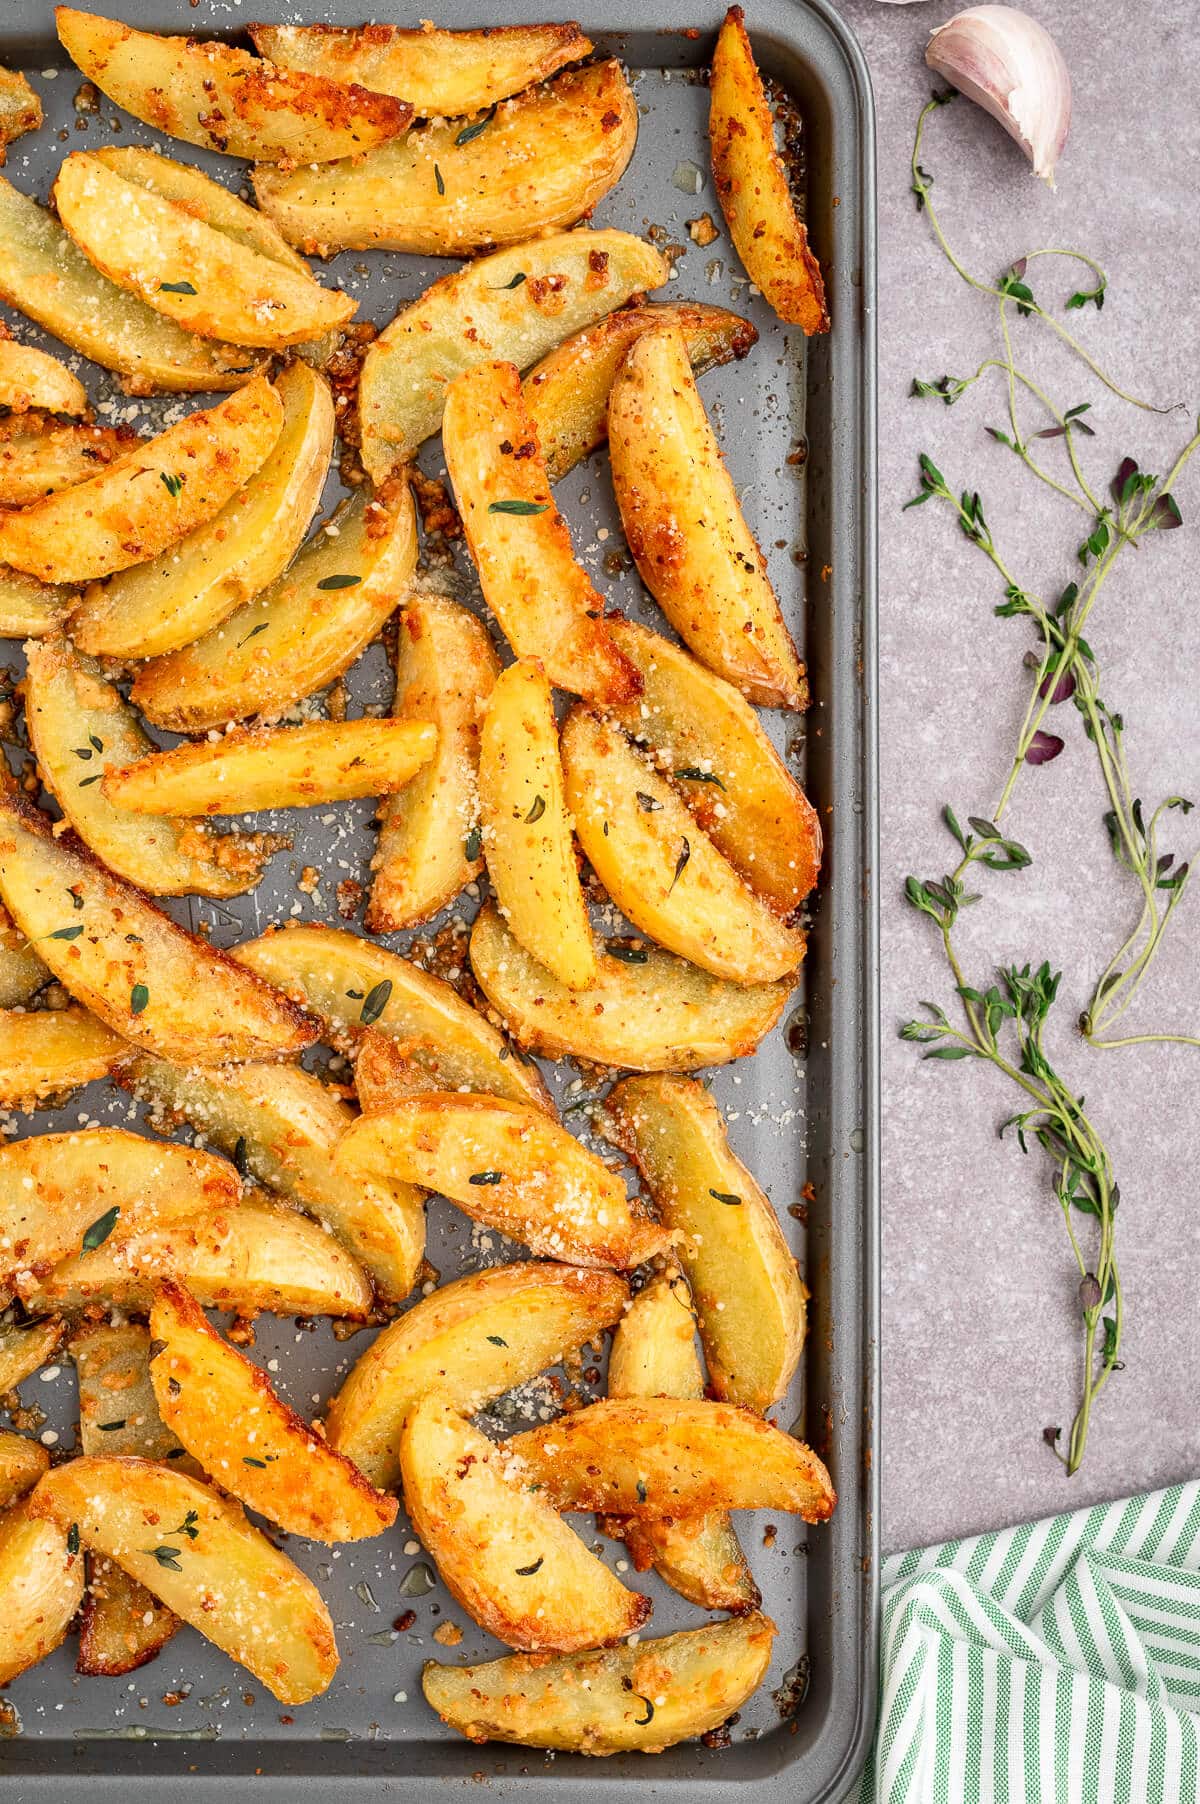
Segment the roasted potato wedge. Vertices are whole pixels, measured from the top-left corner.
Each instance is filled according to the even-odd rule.
[[[535,659],[521,659],[501,674],[486,705],[480,738],[479,799],[485,860],[500,909],[518,940],[566,986],[577,991],[592,986],[598,973],[593,936],[576,865],[571,820],[567,813],[552,691],[540,664]]]
[[[415,509],[406,486],[384,503],[360,491],[309,539],[291,566],[276,581],[193,644],[143,665],[135,681],[132,698],[154,724],[179,732],[199,731],[257,714],[279,713],[336,680],[378,634],[404,595],[415,568],[417,551]]]
[[[362,1034],[354,1049],[354,1084],[360,1108],[364,1114],[388,1112],[399,1101],[444,1087],[413,1057],[413,1046],[369,1027]]]
[[[220,1337],[185,1287],[166,1279],[156,1289],[149,1323],[156,1347],[149,1367],[159,1408],[164,1420],[223,1489],[288,1532],[327,1543],[358,1540],[378,1535],[396,1519],[396,1499],[372,1488],[351,1460],[332,1447],[275,1393],[266,1374]]]
[[[75,1524],[82,1544],[114,1560],[177,1614],[250,1671],[283,1704],[303,1704],[328,1686],[339,1661],[330,1616],[311,1581],[247,1521],[240,1507],[200,1481],[148,1461],[84,1456],[62,1465],[42,1480],[29,1505],[32,1516],[54,1524],[64,1534]]]
[[[485,131],[472,131],[459,120],[437,119],[363,156],[317,167],[306,157],[292,173],[259,166],[252,175],[257,202],[293,246],[324,256],[345,249],[378,249],[432,256],[464,256],[531,239],[581,220],[622,177],[636,143],[638,115],[634,97],[616,60],[569,72],[496,106]]]
[[[58,629],[78,599],[78,592],[71,588],[42,584],[31,577],[0,564],[0,638],[30,639],[44,637]]]
[[[59,39],[85,76],[116,104],[157,129],[203,148],[262,162],[314,162],[357,155],[406,130],[413,109],[397,99],[303,73],[281,69],[227,43],[147,33],[96,15],[61,6],[55,8]]]
[[[92,1552],[87,1555],[87,1580],[80,1621],[76,1672],[86,1676],[123,1676],[151,1662],[179,1629],[179,1618],[109,1557]]]
[[[12,338],[0,337],[0,405],[17,416],[33,411],[80,416],[89,415],[88,397],[82,383],[54,356]]]
[[[565,722],[561,739],[567,799],[583,849],[612,900],[643,933],[716,976],[744,984],[769,983],[794,973],[804,957],[804,935],[782,924],[744,882],[695,821],[680,797],[615,726],[577,705]]]
[[[58,1010],[21,1011],[10,1009],[0,1011],[0,1107],[27,1112],[49,1098],[59,1097],[108,1074],[128,1052],[128,1045],[84,1009],[74,1006]]]
[[[628,1286],[616,1274],[553,1263],[529,1262],[477,1270],[437,1290],[383,1330],[351,1370],[329,1408],[326,1425],[330,1443],[351,1459],[379,1489],[392,1489],[400,1482],[399,1432],[416,1400],[435,1390],[445,1395],[462,1414],[469,1414],[598,1338],[619,1319],[628,1299]]]
[[[553,1105],[536,1068],[512,1053],[498,1029],[460,997],[450,984],[403,957],[350,933],[318,925],[293,924],[235,948],[234,958],[322,1020],[325,1037],[345,1052],[353,1052],[367,1029],[396,1039],[438,1089],[472,1091],[528,1103],[553,1115]]]
[[[748,525],[692,375],[686,340],[676,326],[639,337],[626,353],[611,386],[608,417],[612,477],[627,541],[644,583],[694,654],[760,706],[797,708],[807,706],[807,681],[766,572],[766,562]]]
[[[259,52],[277,65],[406,99],[420,118],[452,118],[477,112],[548,79],[560,69],[589,55],[593,47],[574,22],[455,31],[372,24],[357,29],[330,25],[251,25],[251,35]]]
[[[40,100],[22,73],[0,67],[0,164],[4,163],[6,147],[25,134],[38,128],[43,123],[43,112]]]
[[[369,348],[362,364],[359,397],[362,461],[374,481],[382,483],[396,463],[411,459],[423,441],[440,430],[447,385],[454,377],[478,363],[498,357],[527,369],[563,338],[609,313],[642,291],[663,286],[669,275],[661,253],[642,240],[624,232],[579,230],[535,240],[479,260],[439,280],[391,322]]]
[[[478,1665],[455,1667],[428,1661],[423,1668],[422,1683],[426,1699],[443,1720],[473,1742],[496,1740],[598,1756],[634,1751],[652,1754],[718,1727],[740,1708],[762,1682],[769,1664],[775,1630],[769,1619],[757,1613],[622,1647],[551,1660],[539,1655],[515,1655]]]
[[[33,1494],[18,1502],[0,1518],[0,1617],[5,1627],[0,1652],[0,1685],[5,1685],[60,1645],[79,1607],[83,1592],[84,1562],[82,1551],[68,1549],[68,1522],[60,1526],[35,1514]]]
[[[316,1031],[300,1009],[228,957],[186,933],[130,885],[111,874],[69,837],[56,838],[46,817],[21,799],[0,793],[0,892],[17,926],[37,943],[45,962],[70,993],[122,1037],[164,1057],[215,1063],[231,1060],[286,1058],[313,1042]]]
[[[85,481],[22,510],[0,517],[0,558],[44,582],[84,582],[147,560],[214,516],[264,461],[281,433],[282,405],[266,379],[256,378],[211,409],[195,411]]]
[[[442,429],[444,453],[468,546],[477,568],[484,597],[518,657],[537,657],[553,685],[605,702],[625,701],[639,692],[638,675],[617,650],[603,618],[603,600],[572,551],[568,529],[553,500],[550,484],[524,400],[517,367],[509,362],[478,363],[455,378],[446,392]]]
[[[108,170],[143,189],[182,208],[189,215],[243,247],[301,276],[310,274],[308,266],[263,214],[193,165],[175,160],[143,147],[108,145],[93,149],[88,153]]]
[[[826,1467],[809,1448],[749,1410],[722,1402],[650,1398],[639,1400],[604,1400],[510,1438],[504,1445],[511,1458],[522,1461],[529,1477],[541,1483],[547,1499],[565,1511],[601,1511],[657,1519],[686,1517],[721,1509],[771,1509],[796,1514],[809,1523],[830,1517],[837,1501]]]
[[[565,1652],[614,1643],[641,1626],[651,1613],[650,1599],[627,1590],[535,1491],[509,1470],[505,1454],[460,1415],[448,1400],[434,1393],[415,1402],[399,1435],[404,1502],[415,1530],[435,1562],[448,1589],[479,1625],[512,1647]]]
[[[721,208],[746,271],[782,321],[800,325],[806,336],[827,332],[830,324],[820,266],[809,245],[805,225],[797,215],[784,166],[775,146],[773,118],[753,56],[740,5],[729,8],[718,36],[711,72],[709,129],[714,180]]]
[[[7,1010],[24,1004],[51,979],[51,974],[33,948],[33,942],[15,926],[4,908],[0,904],[0,1008]]]
[[[274,387],[284,410],[279,438],[258,470],[215,516],[150,561],[136,565],[88,589],[71,622],[71,633],[80,650],[100,656],[146,659],[162,655],[194,641],[221,624],[233,610],[277,581],[301,543],[320,498],[333,445],[334,409],[328,384],[302,361],[294,361],[278,377]]]
[[[151,1377],[151,1335],[142,1323],[109,1324],[100,1322],[83,1324],[73,1335],[68,1347],[77,1372],[80,1417],[79,1428],[80,1449],[85,1455],[126,1456],[172,1463],[193,1476],[203,1476],[202,1470],[160,1414]]]
[[[399,622],[394,713],[399,720],[433,722],[437,737],[436,752],[408,786],[383,806],[366,925],[374,933],[394,932],[432,918],[481,872],[477,779],[479,748],[478,717],[499,671],[499,661],[482,624],[459,604],[433,593],[411,597]]]
[[[22,508],[87,480],[141,443],[138,433],[125,428],[49,421],[43,416],[14,415],[0,422],[0,506]]]
[[[50,1462],[48,1450],[39,1443],[15,1433],[0,1430],[0,1510],[6,1510],[33,1487],[49,1467]]]
[[[0,1394],[13,1391],[42,1367],[52,1361],[60,1345],[64,1330],[61,1318],[50,1317],[43,1320],[25,1324],[10,1323],[0,1326]]]

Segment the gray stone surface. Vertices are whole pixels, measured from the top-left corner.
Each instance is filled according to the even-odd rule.
[[[975,1064],[922,1065],[894,1031],[922,995],[951,1003],[936,937],[900,896],[906,873],[940,874],[950,861],[937,809],[990,813],[1003,781],[1024,702],[1024,625],[993,617],[998,580],[938,504],[899,513],[916,486],[916,453],[927,450],[952,482],[980,489],[999,544],[1026,585],[1053,594],[1070,578],[1084,515],[1037,484],[982,428],[1004,424],[1004,397],[994,375],[952,408],[907,398],[911,377],[969,372],[995,344],[995,304],[964,287],[942,260],[908,190],[912,126],[933,81],[921,62],[926,34],[954,8],[848,0],[844,10],[863,40],[875,81],[880,137],[882,908],[884,1059],[883,1543],[889,1551],[1171,1482],[1200,1469],[1200,1346],[1195,1301],[1200,1270],[1193,1157],[1200,1049],[1152,1046],[1096,1053],[1078,1039],[1074,1020],[1094,978],[1135,918],[1133,882],[1114,868],[1103,829],[1100,776],[1073,708],[1054,711],[1068,749],[1053,765],[1023,773],[1008,823],[1036,856],[1030,872],[990,879],[961,936],[971,977],[984,980],[996,960],[1049,959],[1065,972],[1051,1047],[1108,1136],[1123,1194],[1118,1236],[1127,1305],[1126,1362],[1097,1408],[1086,1466],[1070,1481],[1041,1441],[1045,1424],[1070,1422],[1081,1359],[1072,1259],[1043,1163],[995,1137],[1013,1099],[1001,1078]],[[1074,78],[1075,115],[1055,194],[1043,188],[993,122],[964,100],[935,116],[924,155],[947,231],[971,270],[993,279],[1018,254],[1044,244],[1080,245],[1107,266],[1111,287],[1104,311],[1071,314],[1091,351],[1136,394],[1188,406],[1165,417],[1140,413],[1110,397],[1031,320],[1016,325],[1021,357],[1063,403],[1092,402],[1085,465],[1099,484],[1127,452],[1160,471],[1187,437],[1197,408],[1194,178],[1200,147],[1193,0],[1160,0],[1142,12],[1108,0],[1044,0],[1034,8],[1055,31]],[[1195,701],[1200,632],[1200,459],[1178,489],[1187,527],[1126,555],[1097,604],[1092,630],[1107,700],[1126,714],[1130,762],[1143,797],[1200,790],[1200,726]],[[1200,891],[1186,896],[1154,975],[1127,1018],[1128,1031],[1200,1032]],[[1043,262],[1032,270],[1039,297],[1065,299],[1075,284],[1066,266]],[[1172,823],[1166,843],[1181,852],[1200,838],[1196,816]],[[1053,441],[1040,448],[1048,466],[1062,456]]]

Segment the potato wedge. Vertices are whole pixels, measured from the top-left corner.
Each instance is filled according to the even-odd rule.
[[[640,1627],[650,1615],[650,1599],[627,1590],[539,1495],[508,1474],[504,1453],[461,1416],[447,1399],[436,1394],[418,1400],[408,1415],[400,1434],[400,1460],[405,1504],[414,1528],[454,1597],[484,1629],[512,1647],[566,1652],[613,1643]]]
[[[15,1433],[0,1430],[0,1510],[6,1510],[34,1487],[50,1463],[48,1450],[38,1442]]]
[[[773,118],[753,56],[741,6],[731,6],[718,35],[711,71],[709,128],[714,184],[731,236],[749,276],[782,320],[800,325],[806,336],[829,331],[830,323],[821,271],[793,202],[786,172],[775,146]]]
[[[479,260],[437,281],[393,320],[370,346],[362,364],[359,395],[362,460],[373,481],[383,482],[395,464],[412,458],[423,441],[440,430],[447,385],[455,376],[483,361],[500,357],[526,370],[568,335],[609,313],[642,291],[661,287],[668,279],[667,265],[659,252],[643,240],[618,230],[581,230],[544,237]]]
[[[43,637],[58,630],[78,598],[78,592],[72,588],[41,584],[33,578],[0,564],[0,638],[26,639]]]
[[[62,6],[55,8],[59,39],[82,72],[116,104],[157,129],[203,148],[262,162],[315,162],[359,154],[405,130],[412,116],[412,108],[392,97],[277,67],[227,43],[147,33],[96,15]]]
[[[371,933],[394,932],[432,918],[483,870],[479,849],[477,775],[479,751],[478,717],[499,671],[499,661],[482,624],[462,606],[433,593],[412,595],[399,623],[393,714],[401,720],[433,722],[438,737],[434,755],[406,788],[383,805],[366,924]]]
[[[67,1537],[70,1524],[51,1523],[34,1514],[34,1499],[31,1493],[0,1517],[0,1614],[5,1630],[0,1652],[0,1685],[5,1685],[62,1644],[83,1594],[84,1562],[82,1551],[69,1549]]]
[[[83,1545],[114,1560],[177,1614],[246,1668],[284,1704],[304,1703],[328,1686],[339,1660],[330,1617],[312,1582],[247,1521],[240,1507],[199,1481],[147,1461],[84,1456],[62,1465],[42,1480],[30,1504],[31,1515],[54,1524],[64,1534],[74,1523]]]
[[[151,1336],[144,1324],[131,1322],[118,1325],[85,1322],[73,1335],[68,1347],[77,1372],[79,1403],[79,1447],[84,1455],[127,1456],[169,1463],[194,1476],[204,1476],[201,1469],[160,1414],[151,1378]]]
[[[433,1089],[474,1091],[528,1103],[553,1116],[554,1108],[536,1067],[512,1053],[500,1032],[447,983],[409,960],[350,933],[318,925],[293,924],[235,948],[234,958],[322,1020],[324,1036],[343,1051],[353,1052],[367,1030],[396,1039],[430,1079]]]
[[[115,574],[104,584],[91,585],[72,619],[71,633],[80,650],[99,656],[146,659],[163,655],[203,636],[282,575],[302,541],[320,498],[333,446],[334,411],[328,383],[300,360],[286,366],[274,386],[284,412],[279,438],[258,470],[215,516],[151,560]]]
[[[570,1056],[626,1069],[688,1071],[732,1060],[750,1054],[780,1018],[792,988],[791,980],[750,986],[724,981],[656,947],[596,941],[597,979],[587,990],[570,991],[524,951],[490,902],[478,914],[471,934],[471,960],[474,977],[519,1044],[542,1057]]]
[[[319,1220],[371,1274],[383,1299],[400,1302],[411,1291],[424,1250],[425,1231],[423,1198],[412,1186],[379,1178],[350,1180],[334,1156],[338,1143],[356,1118],[352,1109],[314,1075],[294,1065],[244,1064],[219,1070],[191,1069],[142,1056],[120,1078],[140,1098],[182,1115],[204,1134],[205,1140],[235,1158],[241,1171]]]
[[[473,1742],[497,1740],[599,1756],[635,1751],[652,1754],[718,1727],[746,1702],[762,1681],[769,1665],[775,1629],[768,1617],[753,1614],[626,1646],[554,1660],[534,1655],[516,1655],[473,1666],[455,1667],[427,1661],[421,1680],[426,1699],[443,1720]]]
[[[0,296],[59,339],[107,369],[124,375],[139,394],[158,390],[188,392],[235,389],[256,373],[264,360],[237,347],[197,339],[103,277],[78,250],[53,215],[0,176]]]
[[[636,703],[618,705],[612,712],[632,738],[648,747],[713,842],[743,878],[774,910],[786,916],[799,906],[817,883],[823,849],[819,815],[788,770],[740,693],[681,648],[637,623],[614,619],[611,628],[615,641],[642,676],[643,690]]]
[[[618,1321],[629,1297],[627,1284],[613,1273],[548,1262],[521,1262],[475,1271],[435,1291],[382,1331],[353,1367],[328,1410],[326,1426],[330,1444],[348,1456],[379,1489],[392,1489],[400,1482],[399,1433],[408,1412],[419,1398],[438,1390],[463,1414],[471,1413],[573,1353]]]
[[[106,1555],[91,1552],[87,1557],[87,1580],[81,1613],[76,1671],[84,1676],[121,1677],[151,1662],[179,1629],[179,1618]]]
[[[4,162],[6,147],[25,134],[38,128],[43,123],[43,111],[40,100],[22,73],[0,67],[0,164]]]
[[[485,1223],[542,1255],[575,1264],[629,1269],[670,1242],[652,1223],[631,1213],[623,1181],[560,1126],[533,1107],[492,1097],[433,1092],[408,1099],[386,1114],[364,1116],[350,1128],[338,1146],[337,1161],[349,1172],[387,1173],[445,1196],[474,1219]]]
[[[153,895],[201,894],[221,898],[245,893],[259,882],[269,853],[253,835],[238,833],[213,836],[180,818],[149,821],[108,792],[106,774],[117,769],[131,774],[156,763],[156,747],[143,730],[138,715],[92,660],[77,653],[65,638],[55,635],[28,647],[24,689],[26,726],[43,781],[84,844],[114,873]]]
[[[194,166],[137,145],[108,145],[90,150],[89,155],[126,181],[182,208],[186,213],[241,246],[301,276],[310,274],[307,263],[290,247],[269,220],[227,188]]]
[[[369,1027],[357,1042],[354,1054],[354,1084],[360,1108],[364,1114],[386,1113],[399,1101],[443,1087],[412,1055],[412,1046]]]
[[[615,726],[577,705],[566,720],[561,738],[567,798],[580,842],[603,886],[632,923],[667,948],[718,977],[745,984],[769,983],[793,973],[804,958],[805,936],[781,923],[743,881],[694,820],[681,798]]]
[[[638,119],[636,103],[619,64],[614,60],[571,71],[496,106],[485,131],[473,131],[455,119],[438,119],[360,157],[316,167],[309,157],[293,173],[259,166],[252,175],[257,202],[293,246],[324,256],[346,249],[380,249],[432,256],[464,256],[531,239],[578,222],[619,181],[634,150]]]
[[[65,988],[116,1033],[163,1057],[216,1063],[245,1058],[286,1058],[312,1043],[316,1031],[300,1009],[227,957],[181,929],[132,886],[112,875],[70,838],[56,838],[46,817],[19,798],[0,794],[0,892],[17,926],[36,942],[46,963]]]
[[[0,336],[0,405],[16,416],[32,411],[79,416],[90,415],[88,398],[82,383],[56,357],[12,338]]]
[[[771,1509],[796,1514],[809,1523],[830,1517],[837,1501],[828,1472],[812,1450],[747,1409],[721,1402],[651,1398],[639,1400],[603,1400],[518,1435],[504,1443],[508,1454],[560,1510],[602,1511],[654,1519],[687,1517],[719,1509]]]
[[[34,949],[33,944],[13,923],[6,910],[0,904],[0,1008],[11,1009],[26,1003],[51,979],[51,974]]]
[[[61,1097],[81,1086],[108,1075],[129,1050],[128,1045],[84,1009],[74,1006],[58,1010],[21,1011],[10,1009],[0,1011],[0,1108],[29,1111],[48,1099]]]
[[[746,356],[759,334],[750,322],[721,308],[695,303],[648,305],[620,310],[570,336],[554,349],[524,378],[523,392],[551,482],[555,482],[608,440],[607,408],[612,381],[628,346],[645,333],[668,324],[678,325],[683,332],[695,374]]]
[[[13,1391],[42,1367],[52,1361],[62,1340],[64,1328],[61,1318],[50,1317],[43,1320],[25,1324],[10,1323],[0,1326],[0,1395]]]
[[[156,1289],[149,1322],[156,1346],[149,1369],[162,1418],[224,1490],[286,1531],[328,1543],[357,1540],[378,1535],[396,1519],[396,1499],[373,1489],[350,1459],[332,1447],[275,1393],[266,1374],[218,1335],[186,1288],[166,1279]]]
[[[536,659],[521,659],[501,674],[486,705],[480,739],[479,796],[485,860],[500,910],[523,946],[572,990],[586,989],[594,982],[598,971],[592,932],[576,865],[571,820],[566,810],[557,728],[550,685]]]
[[[385,502],[360,491],[311,536],[291,566],[277,580],[193,644],[143,665],[134,683],[133,699],[153,723],[173,731],[194,732],[257,714],[279,713],[336,680],[380,631],[405,594],[417,562],[416,514],[406,486]]]
[[[676,326],[643,335],[629,348],[611,385],[608,420],[613,483],[628,544],[644,583],[694,654],[760,706],[796,708],[807,706],[806,677],[769,580],[765,560],[746,521],[692,375],[686,340]]]
[[[49,421],[43,416],[16,415],[0,422],[0,505],[22,508],[89,479],[140,444],[140,435],[126,428]]]
[[[639,692],[638,675],[617,650],[602,618],[604,601],[573,554],[568,529],[554,502],[515,364],[479,363],[455,378],[447,390],[442,424],[444,453],[468,546],[478,570],[483,595],[518,657],[538,657],[553,685],[605,702],[625,701]]]

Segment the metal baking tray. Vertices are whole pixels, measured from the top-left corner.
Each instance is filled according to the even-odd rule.
[[[245,1672],[186,1628],[151,1665],[121,1680],[76,1677],[71,1642],[7,1689],[21,1731],[0,1743],[4,1795],[20,1801],[221,1795],[222,1799],[360,1804],[376,1796],[423,1799],[485,1781],[494,1795],[550,1798],[583,1787],[594,1804],[614,1804],[639,1792],[713,1804],[751,1783],[760,1799],[809,1804],[841,1796],[860,1766],[870,1734],[875,1691],[878,1184],[874,452],[874,178],[872,106],[866,67],[852,35],[824,0],[751,0],[749,25],[763,67],[798,104],[806,125],[808,226],[829,281],[833,334],[810,344],[776,321],[745,279],[725,233],[707,250],[691,243],[685,221],[707,211],[721,223],[707,158],[705,69],[720,13],[662,0],[651,27],[635,0],[583,1],[579,18],[600,52],[624,58],[641,110],[640,143],[625,179],[597,208],[596,222],[664,236],[685,249],[666,297],[717,301],[750,315],[762,336],[752,356],[702,379],[707,403],[811,674],[814,703],[806,717],[763,716],[821,810],[827,850],[802,987],[782,1026],[753,1059],[716,1071],[713,1091],[730,1116],[732,1142],[770,1192],[813,1292],[807,1346],[796,1388],[775,1417],[811,1440],[830,1462],[841,1503],[829,1526],[737,1518],[778,1637],[772,1671],[720,1750],[690,1743],[659,1756],[589,1761],[493,1744],[475,1748],[444,1729],[424,1703],[418,1679],[423,1659],[482,1659],[501,1652],[439,1588],[409,1595],[421,1557],[403,1520],[382,1539],[331,1550],[290,1539],[287,1551],[317,1579],[335,1618],[343,1665],[328,1693],[286,1714]],[[364,874],[372,846],[370,804],[261,818],[296,835],[255,895],[226,906],[189,898],[172,909],[225,945],[286,919],[337,921],[336,884]],[[102,101],[98,114],[75,114],[79,78],[55,39],[50,0],[9,0],[0,10],[0,60],[27,71],[47,110],[43,130],[11,147],[5,175],[44,200],[61,156],[97,141],[157,143],[156,135]],[[626,561],[603,454],[558,488],[577,548],[610,603],[665,630]],[[262,1316],[254,1352],[300,1411],[317,1411],[368,1342]],[[320,7],[252,0],[97,0],[97,8],[149,29],[235,35],[248,17],[359,22],[364,0],[325,0]],[[360,316],[381,324],[451,265],[377,253],[345,253],[327,271],[360,298]],[[429,1257],[445,1278],[510,1255],[441,1203],[430,1208]],[[22,1134],[136,1117],[129,1099],[95,1085],[61,1111],[21,1119]],[[437,23],[464,26],[566,16],[542,0],[449,0]],[[23,1387],[69,1449],[78,1412],[68,1360],[57,1378]],[[390,702],[388,662],[378,645],[349,674],[352,711]],[[698,1623],[700,1615],[649,1575],[655,1635]],[[181,399],[133,404],[86,364],[88,391],[153,425]],[[236,184],[241,165],[168,142],[161,146]],[[559,1100],[583,1087],[566,1065],[549,1074]],[[459,1646],[438,1646],[432,1631],[450,1621],[464,1631]],[[0,663],[20,668],[19,647],[0,646]],[[390,1625],[409,1608],[417,1619],[406,1633]],[[624,1547],[594,1539],[614,1563]],[[441,469],[437,440],[424,461]],[[30,342],[51,342],[20,321]]]

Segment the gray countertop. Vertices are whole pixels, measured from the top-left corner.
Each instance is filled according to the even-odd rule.
[[[938,503],[900,513],[917,488],[917,452],[928,451],[952,484],[980,490],[999,545],[1028,587],[1053,595],[1071,578],[1084,515],[1036,482],[983,428],[1005,425],[1005,396],[995,373],[952,408],[908,397],[912,378],[969,373],[995,344],[995,304],[960,283],[943,260],[908,188],[915,116],[935,81],[922,62],[927,32],[953,14],[952,5],[845,0],[870,62],[879,114],[882,936],[884,1056],[883,1397],[883,1545],[889,1551],[1171,1482],[1200,1470],[1200,1344],[1194,1302],[1200,1270],[1191,1144],[1200,1079],[1200,1049],[1148,1045],[1099,1053],[1080,1040],[1074,1022],[1096,976],[1136,918],[1134,882],[1115,868],[1102,823],[1104,791],[1077,712],[1068,704],[1048,721],[1068,744],[1054,764],[1024,771],[1007,826],[1035,855],[1029,872],[987,878],[960,934],[971,982],[1001,961],[1049,960],[1065,972],[1049,1046],[1108,1139],[1123,1197],[1117,1225],[1127,1309],[1124,1362],[1097,1406],[1085,1467],[1070,1481],[1042,1441],[1043,1427],[1071,1421],[1082,1366],[1077,1278],[1046,1164],[995,1133],[1015,1103],[1003,1077],[976,1063],[923,1064],[895,1032],[921,996],[952,1004],[935,929],[903,902],[905,875],[938,876],[954,862],[938,810],[990,814],[1007,771],[1027,692],[1027,623],[994,617],[999,579]],[[1139,413],[1109,396],[1034,320],[1017,322],[1018,356],[1065,406],[1088,401],[1096,434],[1081,450],[1094,484],[1105,484],[1126,452],[1162,471],[1188,437],[1197,406],[1195,169],[1200,165],[1200,116],[1190,0],[1162,0],[1138,13],[1112,0],[1046,0],[1034,9],[1055,32],[1074,79],[1074,122],[1054,193],[1037,181],[996,125],[964,100],[934,115],[923,154],[946,231],[972,270],[992,280],[1023,250],[1062,243],[1089,250],[1110,273],[1106,307],[1067,314],[1097,358],[1137,394],[1188,406],[1170,415]],[[1126,717],[1128,755],[1142,796],[1200,792],[1200,721],[1195,704],[1200,588],[1200,458],[1178,490],[1186,526],[1123,556],[1088,629],[1104,673],[1103,696]],[[1200,891],[1185,896],[1153,975],[1125,1020],[1125,1031],[1200,1033]],[[1071,293],[1073,273],[1046,261],[1034,271],[1039,300]],[[1164,843],[1184,854],[1200,834],[1175,815]],[[1052,440],[1038,451],[1051,467],[1064,451]]]

